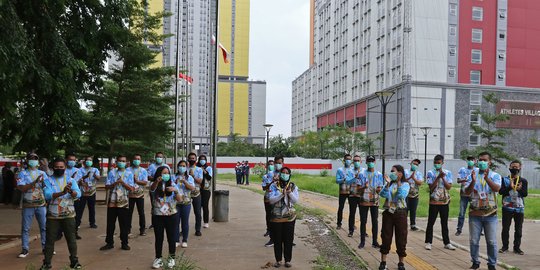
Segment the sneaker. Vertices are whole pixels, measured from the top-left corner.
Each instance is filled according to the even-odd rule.
[[[95,229],[99,228],[98,227],[96,224],[92,224],[91,223],[90,228]]]
[[[432,248],[432,244],[430,243],[426,243],[425,248],[427,250],[431,250]]]
[[[488,270],[494,270],[497,268],[493,265],[488,265]]]
[[[478,263],[473,263],[471,267],[468,269],[479,269],[480,268],[480,264]]]
[[[187,242],[182,242],[181,247],[183,248],[187,248],[188,246]]]
[[[203,228],[209,228],[209,223],[204,223]]]
[[[81,240],[82,238],[77,232],[76,234],[76,238],[77,240]]]
[[[106,245],[101,247],[100,249],[101,251],[113,249],[115,247],[112,245],[106,244]]]
[[[72,263],[71,262],[70,267],[72,269],[82,269],[82,265],[77,261],[76,261]]]
[[[353,231],[349,231],[348,236],[348,237],[352,237],[353,235]]]
[[[380,244],[377,242],[376,242],[372,244],[372,247],[375,248],[380,248]]]
[[[40,269],[41,270],[48,270],[52,269],[52,265],[48,264],[43,264]]]
[[[141,232],[140,230],[140,236],[146,236],[147,235],[145,231],[146,230],[142,230]]]
[[[481,232],[481,236],[484,236],[485,235],[483,231]]]
[[[129,245],[125,244],[124,243],[121,247],[122,250],[130,250],[131,249]]]
[[[445,244],[444,248],[450,250],[456,250],[456,247],[454,246],[450,243],[446,245]]]
[[[508,247],[501,247],[503,248],[499,249],[499,253],[502,253],[503,254],[508,252]]]
[[[411,231],[418,231],[419,229],[414,225],[412,226],[411,227]]]
[[[292,266],[293,265],[289,262],[285,262],[285,267],[287,268],[291,268]]]
[[[173,268],[175,265],[175,258],[171,257],[170,257],[167,262],[167,267],[169,268]]]
[[[266,237],[270,235],[270,232],[268,231],[262,236],[265,237]]]
[[[265,245],[265,247],[273,247],[274,245],[274,244],[273,240],[270,239]]]
[[[24,248],[18,256],[18,258],[26,258],[29,254],[28,250],[25,249]]]
[[[337,225],[336,228],[336,230],[340,230],[342,228],[341,225]]]
[[[524,255],[524,252],[519,248],[514,248],[513,252],[516,254],[520,255]]]
[[[459,230],[457,230],[455,234],[455,236],[460,236],[462,232]]]
[[[153,227],[152,223],[148,228],[148,229],[152,229]]]
[[[398,270],[405,270],[406,269],[404,265],[404,263],[400,262],[398,264]]]
[[[180,242],[176,242],[175,246],[178,247],[182,244]]]
[[[158,269],[162,267],[163,265],[163,263],[161,258],[156,258],[153,263],[152,266],[153,269]]]
[[[386,265],[386,262],[381,262],[379,268],[377,269],[382,270],[387,270],[388,269]]]
[[[276,269],[277,268],[281,267],[281,262],[277,262],[273,265]]]
[[[365,244],[365,242],[360,242],[359,246],[357,247],[360,249],[364,248]]]
[[[202,236],[202,233],[199,231],[198,231],[194,234],[197,236]]]

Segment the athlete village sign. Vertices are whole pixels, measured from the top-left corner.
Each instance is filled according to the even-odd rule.
[[[496,105],[496,110],[498,114],[503,114],[511,116],[508,121],[502,122],[497,123],[496,128],[507,128],[530,129],[540,129],[540,103],[513,101],[502,100]]]

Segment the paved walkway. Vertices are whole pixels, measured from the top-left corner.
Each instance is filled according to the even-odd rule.
[[[261,194],[231,186],[218,186],[218,189],[230,189],[230,204],[229,222],[223,223],[210,223],[210,229],[203,229],[203,237],[194,237],[194,215],[190,216],[190,229],[189,248],[177,251],[184,252],[187,257],[195,261],[197,265],[205,269],[228,270],[246,270],[259,269],[268,262],[274,262],[273,249],[264,247],[264,243],[269,239],[262,236],[265,231],[264,210]],[[99,205],[97,209],[98,229],[88,229],[87,210],[83,219],[80,233],[83,239],[78,241],[78,250],[80,261],[86,269],[150,269],[154,256],[154,237],[151,229],[145,237],[134,236],[130,241],[131,251],[124,251],[119,249],[120,245],[118,235],[115,238],[115,249],[104,252],[98,250],[104,243],[106,216],[106,206]],[[4,249],[0,246],[0,260],[2,264],[2,269],[23,269],[30,264],[39,267],[43,259],[39,242],[34,240],[30,246],[30,255],[24,259],[16,258],[20,251],[20,241],[15,247]],[[311,269],[314,261],[318,254],[316,250],[308,241],[309,231],[306,225],[298,222],[295,229],[296,236],[295,240],[296,246],[293,255],[293,268],[298,269]],[[1,221],[0,234],[20,234],[20,210],[2,206],[0,210]],[[68,253],[66,243],[64,239],[56,243],[56,254],[53,259],[53,267],[57,269],[68,264]],[[138,231],[138,215],[134,212],[133,230]],[[30,235],[38,235],[37,225],[35,221]],[[147,199],[146,212],[149,213],[149,204]],[[146,216],[149,225],[150,215]],[[164,255],[167,255],[165,242]]]

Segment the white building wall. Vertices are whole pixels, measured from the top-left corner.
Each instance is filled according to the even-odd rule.
[[[255,138],[253,139],[253,143],[258,144],[263,144],[266,132],[263,126],[266,120],[266,83],[259,81],[249,82],[249,87],[251,98],[251,106],[250,110],[251,114],[249,126],[250,126],[250,136]]]

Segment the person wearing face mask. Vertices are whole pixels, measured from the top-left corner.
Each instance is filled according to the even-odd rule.
[[[392,239],[395,230],[395,244],[399,258],[398,269],[405,270],[404,259],[406,257],[407,229],[407,198],[410,191],[410,186],[406,178],[404,168],[400,165],[393,165],[390,175],[385,175],[386,182],[384,188],[380,191],[380,196],[386,199],[383,207],[381,239],[382,237],[382,244],[380,248],[381,260],[379,270],[387,270],[386,259],[391,247]]]
[[[441,154],[434,157],[434,169],[427,172],[427,184],[429,185],[430,193],[430,200],[428,216],[428,222],[425,237],[425,250],[432,250],[433,228],[438,215],[440,214],[440,220],[443,240],[445,249],[453,250],[457,249],[450,243],[448,227],[448,221],[450,197],[449,189],[451,189],[453,181],[452,173],[448,170],[442,168],[444,162],[444,158]]]
[[[473,171],[468,178],[468,184],[464,192],[470,194],[469,223],[470,254],[473,263],[470,269],[477,269],[480,267],[479,254],[479,243],[482,231],[484,231],[486,240],[488,259],[488,270],[496,269],[497,259],[497,239],[496,235],[498,222],[497,217],[497,194],[501,187],[502,178],[499,174],[489,169],[491,165],[491,154],[487,152],[481,152],[478,157],[478,171]]]
[[[478,168],[475,167],[475,156],[467,156],[467,166],[460,168],[458,173],[459,177],[457,183],[461,185],[460,192],[460,210],[458,218],[458,222],[456,231],[455,235],[457,236],[461,235],[464,222],[465,218],[465,214],[470,200],[470,196],[465,191],[465,189],[468,184],[468,178],[473,171],[478,171]]]
[[[274,174],[275,168],[274,162],[273,160],[269,160],[266,169],[267,167],[267,172],[262,177],[262,189],[265,193],[263,197],[263,198],[265,209],[266,231],[264,237],[270,236],[270,226],[269,228],[270,220],[270,205],[268,201],[269,189],[270,186],[273,181]]]
[[[127,170],[133,174],[134,180],[134,190],[129,192],[129,233],[131,233],[131,229],[133,214],[136,205],[137,209],[139,218],[139,236],[146,236],[146,225],[144,209],[144,189],[148,182],[148,174],[145,168],[143,168],[140,166],[142,158],[140,154],[135,154],[132,158],[130,166]]]
[[[499,194],[502,195],[502,229],[501,236],[503,245],[499,252],[500,253],[507,253],[509,246],[509,231],[513,218],[515,226],[513,248],[513,252],[520,255],[524,255],[524,252],[520,249],[521,245],[522,229],[524,217],[524,210],[525,206],[524,199],[528,194],[528,180],[520,176],[520,172],[522,168],[521,161],[515,160],[510,163],[509,167],[510,175],[503,179]]]
[[[339,186],[339,195],[337,215],[337,229],[341,229],[342,224],[343,212],[344,206],[346,201],[349,200],[350,188],[353,181],[355,181],[355,177],[352,166],[352,156],[349,154],[345,154],[343,160],[344,167],[338,168],[336,175],[336,182]],[[349,228],[349,233],[352,237],[352,233],[354,230],[354,228]]]
[[[245,185],[249,185],[249,181],[250,167],[249,162],[246,160],[244,164],[244,171]]]
[[[155,244],[155,258],[152,265],[153,270],[163,267],[162,252],[164,237],[164,232],[166,232],[168,245],[169,256],[167,260],[167,268],[169,269],[175,267],[175,255],[176,251],[175,236],[175,226],[177,218],[177,202],[179,202],[183,199],[178,186],[172,178],[171,173],[167,167],[163,166],[157,168],[154,175],[155,179],[150,188],[151,192],[154,193],[152,204],[152,223],[154,224]]]
[[[53,163],[53,175],[47,178],[45,182],[46,186],[45,191],[45,197],[48,202],[47,225],[47,233],[43,264],[40,270],[45,270],[52,269],[51,262],[54,252],[55,237],[59,230],[63,231],[68,247],[70,255],[70,269],[81,269],[82,267],[77,258],[76,225],[75,217],[76,215],[74,201],[80,197],[81,193],[76,180],[66,173],[66,161],[63,159],[55,159]]]
[[[279,181],[272,183],[270,187],[269,202],[271,206],[271,233],[274,244],[274,253],[276,261],[273,267],[280,267],[283,256],[285,260],[285,267],[290,268],[291,266],[293,244],[296,215],[294,206],[298,201],[299,197],[297,185],[290,181],[291,175],[291,171],[287,166],[280,169],[279,177]]]
[[[411,170],[405,170],[405,175],[408,182],[410,186],[409,193],[407,197],[407,207],[410,217],[410,226],[412,231],[417,231],[418,229],[416,226],[416,212],[418,204],[419,198],[419,188],[423,183],[423,174],[417,169],[422,162],[418,159],[414,159],[411,163]]]
[[[193,177],[187,173],[188,164],[186,160],[181,160],[177,165],[178,170],[175,176],[175,181],[179,188],[179,193],[183,199],[177,202],[176,206],[177,210],[177,216],[175,226],[175,235],[176,247],[181,245],[183,249],[188,247],[189,225],[189,217],[191,210],[191,206],[192,200],[191,195],[191,191],[195,189],[195,182]],[[182,241],[180,245],[180,224],[181,226]]]
[[[209,228],[209,201],[211,196],[211,192],[212,182],[211,184],[213,174],[212,167],[208,165],[207,161],[207,157],[204,155],[200,155],[198,159],[197,167],[201,168],[203,173],[203,177],[201,185],[201,201],[203,217],[203,228]]]
[[[79,169],[79,179],[78,185],[82,191],[82,195],[77,206],[76,211],[76,224],[77,228],[80,226],[82,217],[83,215],[87,204],[88,206],[89,214],[89,218],[90,228],[96,229],[97,227],[95,217],[96,191],[97,182],[98,182],[100,178],[100,174],[97,168],[92,167],[93,163],[93,156],[86,156],[84,162],[84,167]]]
[[[353,169],[354,179],[350,186],[348,202],[349,202],[349,216],[348,220],[349,230],[349,237],[353,236],[355,225],[355,217],[357,208],[358,208],[361,197],[360,182],[361,181],[360,176],[366,170],[361,167],[361,159],[359,155],[355,155],[353,158],[352,169]]]
[[[265,243],[265,247],[274,247],[274,241],[272,240],[271,221],[271,204],[269,203],[270,187],[273,182],[279,182],[279,171],[283,168],[284,156],[278,155],[274,157],[272,168],[269,164],[269,171],[266,176],[266,180],[263,182],[267,184],[262,189],[266,188],[265,193],[264,199],[265,203],[265,209],[267,225],[267,233],[264,234],[265,237],[269,235],[269,242]]]
[[[113,238],[115,229],[116,219],[118,219],[120,229],[121,249],[126,250],[131,250],[128,244],[129,222],[129,192],[135,189],[133,174],[126,169],[127,158],[123,155],[118,155],[116,161],[117,168],[110,171],[105,184],[106,189],[109,194],[107,204],[107,218],[106,245],[100,248],[100,250],[108,250],[114,248],[114,240]]]
[[[156,171],[156,169],[160,167],[160,166],[164,166],[168,168],[170,172],[171,171],[170,167],[166,164],[164,154],[161,152],[157,152],[154,158],[155,162],[151,163],[148,167],[147,172],[149,181],[154,181],[154,175]],[[149,191],[150,200],[153,201],[153,193]],[[149,227],[150,230],[153,226],[152,223]]]
[[[366,228],[368,213],[370,213],[372,226],[372,248],[379,248],[380,246],[377,241],[378,237],[378,222],[379,194],[384,184],[383,176],[380,172],[375,170],[375,156],[368,156],[366,159],[368,169],[361,173],[359,183],[360,195],[361,195],[359,204],[360,216],[360,243],[358,248],[362,248],[365,246]]]
[[[21,230],[22,250],[18,257],[23,258],[27,257],[29,253],[29,235],[33,219],[35,215],[40,229],[41,243],[43,252],[44,252],[46,241],[46,202],[44,194],[44,190],[45,186],[44,182],[47,177],[46,173],[38,169],[39,163],[39,158],[37,154],[33,153],[29,153],[26,158],[27,168],[23,170],[18,174],[17,181],[17,187],[22,193],[22,219]]]
[[[243,170],[242,165],[239,160],[235,166],[236,184],[239,185],[242,183],[242,176]]]
[[[201,227],[202,220],[201,209],[202,205],[201,190],[201,185],[203,180],[204,174],[202,168],[196,166],[197,159],[197,155],[193,152],[188,154],[188,174],[194,178],[195,185],[195,189],[191,193],[192,200],[193,210],[195,217],[195,231],[196,229],[195,236],[202,236]]]

